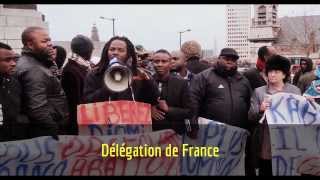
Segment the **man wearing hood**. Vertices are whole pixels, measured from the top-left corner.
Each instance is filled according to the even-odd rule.
[[[293,85],[296,85],[296,87],[301,76],[307,73],[312,71],[313,67],[313,63],[311,59],[306,57],[305,58],[301,58],[300,63],[300,69],[294,76],[293,81]]]
[[[313,100],[319,104],[320,104],[319,92],[320,90],[320,63],[318,62],[316,62],[316,68],[313,70],[306,73],[300,76],[297,86],[306,97],[312,97],[308,99],[312,100]]]
[[[31,124],[30,131],[30,137],[51,136],[57,138],[57,135],[65,133],[65,128],[68,121],[68,116],[66,98],[65,94],[61,86],[58,78],[50,69],[54,64],[51,58],[53,53],[53,49],[51,40],[46,29],[39,27],[27,27],[22,34],[22,42],[23,44],[22,55],[19,59],[17,65],[17,76],[22,86],[23,91],[22,96],[23,110],[28,116]]]

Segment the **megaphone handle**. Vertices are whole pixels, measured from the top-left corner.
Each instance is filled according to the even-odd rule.
[[[111,96],[109,94],[108,103],[111,104]]]
[[[130,89],[133,101],[136,102],[135,99],[134,93],[132,87],[129,83],[128,81],[128,87],[129,85]]]

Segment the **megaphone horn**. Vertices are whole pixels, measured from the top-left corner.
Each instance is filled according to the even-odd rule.
[[[114,59],[112,59],[110,65],[107,69],[104,76],[104,82],[107,88],[112,91],[115,92],[120,92],[124,91],[129,88],[130,84],[131,86],[132,78],[132,73],[130,69],[127,66],[123,65],[118,61],[114,61]]]

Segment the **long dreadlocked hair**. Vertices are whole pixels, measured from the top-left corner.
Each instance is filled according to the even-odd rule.
[[[110,60],[108,57],[108,51],[112,42],[115,40],[119,40],[124,42],[126,43],[127,51],[127,59],[132,59],[131,70],[133,75],[137,75],[137,59],[134,45],[133,44],[127,37],[121,36],[114,36],[106,43],[102,51],[102,54],[99,62],[97,65],[98,69],[97,70],[98,73],[104,73],[106,69],[109,64]]]

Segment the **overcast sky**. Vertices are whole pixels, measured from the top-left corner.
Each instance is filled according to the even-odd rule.
[[[213,4],[209,5],[133,5],[91,5],[86,4],[84,5],[38,5],[38,10],[44,14],[49,25],[50,35],[53,41],[70,41],[76,34],[82,34],[90,36],[92,25],[96,23],[101,41],[105,41],[112,37],[112,21],[99,19],[100,16],[111,18],[116,18],[115,25],[115,30],[117,35],[125,35],[135,44],[142,44],[146,49],[155,50],[162,48],[173,50],[179,48],[179,32],[191,28],[190,32],[183,33],[182,38],[182,42],[189,40],[197,40],[201,44],[203,49],[214,49],[216,43],[217,52],[225,46],[226,36],[226,6]],[[313,14],[320,15],[320,5],[279,5],[279,17],[288,16],[311,15]]]

